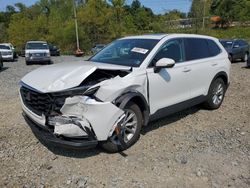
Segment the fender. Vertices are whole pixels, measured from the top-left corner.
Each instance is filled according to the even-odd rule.
[[[211,83],[210,82],[210,86],[218,77],[222,76],[224,78],[222,78],[225,83],[227,89],[229,85],[228,79],[229,81],[227,73],[223,71],[220,72],[218,72],[214,77]]]
[[[143,125],[146,126],[148,124],[149,120],[150,111],[149,108],[148,104],[144,96],[140,93],[134,90],[132,90],[128,92],[121,95],[116,99],[114,103],[119,107],[119,108],[124,109],[128,102],[132,101],[138,105],[142,112],[143,118]],[[138,101],[134,101],[132,100],[136,98],[140,98],[140,100]]]

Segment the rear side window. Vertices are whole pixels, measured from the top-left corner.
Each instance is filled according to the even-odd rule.
[[[221,53],[221,50],[216,43],[212,40],[207,40],[209,50],[210,54],[211,57],[215,56]]]
[[[242,40],[239,41],[239,42],[241,46],[245,46],[248,45],[247,42],[246,42]]]
[[[210,53],[208,46],[208,44],[206,39],[194,38],[185,38],[185,49],[186,59],[187,61],[199,59],[207,58],[211,56]]]

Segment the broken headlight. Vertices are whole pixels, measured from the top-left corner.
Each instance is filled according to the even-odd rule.
[[[96,86],[98,87],[94,87],[87,90],[83,93],[84,95],[89,96],[94,95],[100,87],[101,86]]]

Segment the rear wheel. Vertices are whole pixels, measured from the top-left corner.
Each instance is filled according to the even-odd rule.
[[[129,103],[124,107],[125,116],[121,123],[120,136],[120,138],[116,131],[112,134],[112,136],[108,138],[108,140],[100,144],[107,151],[112,153],[125,150],[135,144],[136,142],[139,138],[142,125],[142,114],[140,108],[134,103]]]
[[[3,63],[4,62],[0,61],[0,71],[3,67]]]
[[[221,105],[223,101],[225,95],[226,89],[226,87],[224,81],[220,78],[218,78],[214,81],[213,81],[211,85],[207,96],[207,100],[204,104],[206,108],[211,109],[218,109]]]
[[[243,59],[242,60],[243,62],[247,62],[248,60],[248,53],[246,52]]]

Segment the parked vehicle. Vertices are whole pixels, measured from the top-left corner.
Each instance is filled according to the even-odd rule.
[[[52,44],[49,44],[49,48],[51,56],[60,56],[60,49],[58,48],[56,48],[58,47]]]
[[[91,50],[92,53],[95,54],[103,49],[105,46],[104,44],[98,44],[94,46]]]
[[[18,51],[17,52],[18,56],[25,57],[25,45]]]
[[[1,53],[0,54],[0,71],[3,67],[3,61]]]
[[[14,47],[9,43],[1,43],[0,46],[0,51],[2,55],[3,60],[6,61],[13,61],[15,60]]]
[[[113,42],[87,61],[66,63],[68,62],[40,68],[28,74],[22,79],[20,84],[21,102],[24,113],[24,117],[35,134],[45,140],[59,146],[75,148],[86,148],[95,147],[98,143],[109,152],[117,152],[131,147],[139,138],[142,127],[148,125],[149,121],[157,119],[184,109],[197,104],[203,103],[209,109],[217,109],[221,106],[226,91],[230,81],[229,77],[231,64],[228,58],[228,54],[220,43],[218,39],[206,36],[181,34],[162,35],[147,35],[122,38]]]
[[[51,63],[51,59],[50,54],[49,47],[47,43],[48,42],[40,41],[30,41],[26,43],[25,50],[25,56],[26,64],[28,65],[32,63],[44,63],[49,64]]]
[[[247,61],[249,53],[249,45],[246,41],[238,39],[231,40],[227,40],[223,39],[219,41],[221,42],[221,43],[227,51],[229,56],[230,61],[233,62],[238,59],[240,59],[245,62]]]

